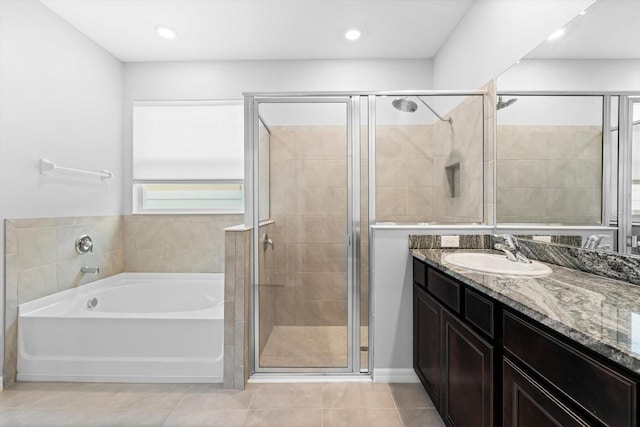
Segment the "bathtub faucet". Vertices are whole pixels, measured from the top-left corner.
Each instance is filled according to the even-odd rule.
[[[81,272],[84,274],[90,273],[93,274],[99,274],[100,272],[100,271],[99,267],[82,266],[81,268]]]

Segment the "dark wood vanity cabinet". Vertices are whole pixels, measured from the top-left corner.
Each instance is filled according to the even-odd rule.
[[[442,314],[443,388],[443,395],[441,413],[444,419],[452,426],[475,426],[489,427],[494,425],[493,405],[494,401],[494,355],[493,346],[485,341],[477,334],[448,311],[443,310]]]
[[[463,283],[414,259],[414,369],[446,424],[457,427],[495,426],[512,427],[565,426],[636,427],[638,423],[640,377],[601,357],[522,314],[518,313]]]
[[[437,409],[440,405],[442,385],[441,328],[441,317],[442,307],[435,299],[418,286],[414,286],[414,340],[413,351],[414,369]]]
[[[414,369],[443,419],[451,426],[468,426],[489,427],[494,425],[494,358],[493,345],[487,341],[462,320],[458,316],[462,296],[461,285],[432,270],[428,270],[424,277],[420,271],[418,277],[427,279],[414,281]],[[414,265],[414,269],[423,269],[425,265]]]
[[[563,404],[544,388],[520,369],[511,361],[505,358],[503,362],[503,411],[503,427],[526,427],[559,426],[569,427],[590,425],[586,420],[582,419]]]

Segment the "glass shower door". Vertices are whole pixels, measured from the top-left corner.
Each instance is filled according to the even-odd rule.
[[[268,160],[265,154],[258,154],[258,168],[269,166],[269,217],[262,219],[255,238],[257,242],[257,282],[254,286],[256,310],[254,358],[256,372],[351,372],[354,368],[354,267],[355,263],[354,202],[352,171],[351,99],[347,97],[317,98],[283,98],[260,98],[256,102],[258,115],[271,134]],[[265,187],[264,180],[258,171],[259,186]],[[257,204],[265,206],[264,199]]]
[[[631,157],[631,232],[627,242],[631,254],[640,255],[640,156],[640,99],[632,97],[630,105],[630,121]]]

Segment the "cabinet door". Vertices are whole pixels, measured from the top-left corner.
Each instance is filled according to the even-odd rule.
[[[444,371],[443,416],[450,425],[458,427],[489,427],[494,425],[494,390],[493,347],[487,343],[468,327],[459,321],[444,309],[442,315],[443,329]]]
[[[440,408],[442,377],[441,350],[441,305],[418,286],[414,286],[414,353],[413,357],[414,369],[432,400],[436,408]]]
[[[513,364],[510,360],[504,358],[503,367],[503,427],[532,427],[555,426],[562,427],[585,426],[590,425],[585,421],[581,419],[555,398],[546,390]]]

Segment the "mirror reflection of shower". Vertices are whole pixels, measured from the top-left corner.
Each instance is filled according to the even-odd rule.
[[[507,107],[511,105],[516,102],[519,98],[513,98],[505,101],[504,102],[502,94],[498,97],[498,101],[496,105],[496,109],[499,110]]]
[[[402,112],[408,112],[412,113],[416,111],[418,107],[417,103],[411,100],[407,96],[402,98],[397,98],[392,101],[392,106],[398,110]],[[442,117],[430,106],[421,98],[418,96],[415,97],[420,101],[440,120],[452,124],[452,118],[450,117],[446,119]]]

